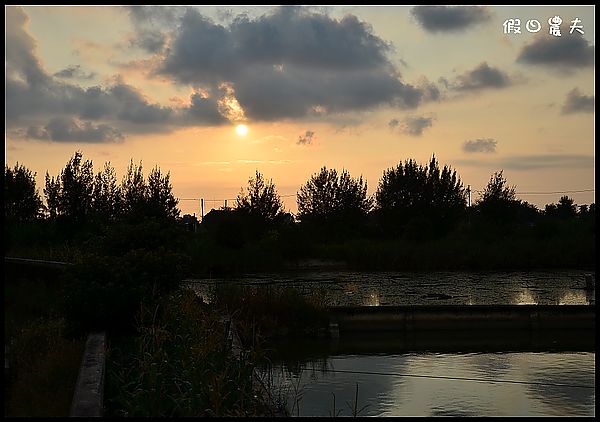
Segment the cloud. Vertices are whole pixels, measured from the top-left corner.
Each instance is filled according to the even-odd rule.
[[[584,113],[593,113],[595,106],[595,97],[581,94],[577,87],[569,92],[561,110],[561,114]]]
[[[432,127],[434,118],[433,117],[417,116],[409,116],[401,121],[397,119],[392,119],[388,124],[389,127],[393,129],[398,127],[400,131],[406,134],[413,136],[421,136],[424,130],[429,127]]]
[[[140,48],[152,54],[158,53],[162,53],[167,46],[169,38],[168,34],[173,26],[173,23],[178,21],[189,7],[167,6],[125,6],[134,28],[135,33],[130,41],[130,46]]]
[[[372,33],[372,27],[349,14],[338,20],[322,14],[313,13],[308,8],[283,7],[254,19],[240,14],[226,26],[216,24],[193,9],[188,9],[181,20],[161,66],[155,70],[157,74],[166,75],[183,84],[210,87],[215,91],[222,82],[230,84],[237,99],[249,119],[270,120],[311,116],[317,108],[328,115],[352,111],[361,111],[384,105],[406,108],[416,108],[421,102],[438,97],[434,85],[419,87],[401,81],[400,73],[387,56],[392,50],[391,45]]]
[[[183,14],[187,9],[187,7],[171,6],[149,6],[135,5],[126,7],[132,22],[136,27],[158,27],[167,28]]]
[[[150,30],[144,29],[138,31],[134,38],[130,40],[130,44],[135,47],[138,47],[148,52],[153,54],[162,52],[166,46],[167,40],[167,35],[159,31],[155,30]]]
[[[218,125],[229,121],[218,112],[218,99],[191,95],[190,105],[176,108],[164,106],[150,102],[141,91],[117,78],[107,86],[95,86],[84,88],[56,78],[46,72],[36,55],[36,41],[24,30],[29,18],[20,7],[7,7],[5,100],[6,104],[6,123],[9,128],[20,128],[38,139],[72,140],[76,136],[88,142],[107,142],[118,138],[124,132],[168,131],[181,126],[206,125]],[[64,79],[84,75],[79,66],[74,65],[57,73]],[[44,129],[40,129],[46,122],[50,122]]]
[[[546,35],[538,36],[529,44],[524,46],[517,58],[517,62],[530,65],[545,66],[551,69],[557,69],[563,72],[569,72],[575,69],[595,66],[594,65],[595,46],[589,44],[587,40],[580,36],[574,34],[567,36],[557,37]]]
[[[96,74],[95,72],[91,72],[87,74],[82,70],[80,65],[69,65],[68,67],[57,72],[53,76],[64,79],[76,79],[87,80],[95,78]]]
[[[508,75],[504,72],[496,68],[489,66],[486,62],[482,62],[474,69],[457,76],[453,83],[450,85],[452,89],[460,91],[476,91],[489,88],[500,89],[510,86],[512,82]]]
[[[299,145],[308,145],[312,144],[315,133],[314,131],[307,130],[304,135],[300,135],[298,140],[297,143]]]
[[[486,7],[476,6],[416,6],[411,9],[411,13],[417,21],[426,31],[435,33],[438,32],[457,32],[466,30],[476,25],[484,23],[490,20],[491,16],[490,12]]]
[[[27,136],[34,139],[51,140],[55,142],[71,142],[92,143],[115,142],[123,139],[123,135],[116,129],[104,124],[95,125],[90,122],[82,122],[67,118],[53,118],[44,128],[36,127],[30,127],[27,132]]]
[[[490,138],[478,138],[480,139],[470,140],[466,141],[463,145],[463,150],[468,153],[496,153],[497,140]]]
[[[528,155],[526,156],[511,156],[500,159],[489,161],[466,159],[456,160],[457,164],[466,166],[477,167],[509,169],[523,171],[546,169],[565,168],[575,169],[588,168],[593,168],[595,163],[595,157],[592,155]]]

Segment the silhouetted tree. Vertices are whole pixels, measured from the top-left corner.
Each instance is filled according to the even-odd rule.
[[[547,217],[565,219],[569,219],[575,217],[577,214],[577,207],[575,203],[574,205],[574,200],[565,195],[561,197],[558,203],[547,204],[545,207],[545,211],[544,213]]]
[[[248,185],[246,194],[242,189],[236,200],[236,210],[242,212],[267,224],[273,223],[279,215],[283,212],[283,208],[280,196],[277,193],[275,186],[271,180],[267,183],[261,173],[257,171],[255,177],[248,180]]]
[[[5,219],[11,221],[30,221],[39,217],[43,208],[42,201],[36,188],[35,177],[36,174],[17,162],[13,170],[5,164],[4,194]]]
[[[377,210],[382,219],[383,226],[389,230],[395,231],[412,220],[417,220],[424,224],[434,225],[437,232],[445,231],[454,225],[463,215],[466,209],[466,192],[456,171],[446,166],[441,170],[434,155],[427,166],[422,166],[412,159],[406,160],[404,164],[400,162],[396,167],[385,170],[379,184],[376,194],[376,200]]]
[[[574,205],[574,200],[565,195],[561,197],[557,205],[557,214],[559,218],[566,219],[572,218],[576,216],[576,212],[577,208],[575,203]]]
[[[86,218],[92,209],[92,201],[94,185],[93,165],[90,160],[83,161],[83,155],[81,151],[76,151],[59,175],[56,179],[46,174],[46,188],[44,191],[48,205],[48,209],[51,217],[61,216],[74,221],[80,221]]]
[[[541,215],[541,211],[533,204],[531,204],[526,201],[519,200],[516,205],[517,209],[517,219],[520,221],[530,223],[534,223],[538,221]]]
[[[123,210],[125,214],[132,218],[140,217],[144,214],[146,202],[146,194],[147,186],[143,174],[143,170],[141,160],[138,167],[135,165],[131,159],[126,175],[123,178],[121,185],[121,190],[123,202]]]
[[[352,178],[347,170],[343,170],[339,178],[336,170],[323,167],[320,172],[313,175],[297,194],[298,216],[301,222],[307,222],[321,225],[334,224],[348,227],[364,219],[372,207],[372,198],[367,196],[367,183],[360,177],[356,179]]]
[[[60,179],[57,177],[50,176],[48,172],[46,172],[45,179],[45,187],[43,191],[45,196],[47,205],[46,207],[48,212],[51,219],[55,219],[60,213],[60,200],[61,190]]]
[[[121,193],[118,185],[115,171],[110,162],[106,162],[102,171],[98,172],[94,180],[93,201],[93,207],[95,214],[103,220],[115,220],[120,214],[122,202],[121,197]]]
[[[520,202],[516,197],[516,186],[507,186],[507,181],[503,176],[503,169],[492,175],[483,193],[482,197],[477,200],[475,204],[476,208],[484,217],[497,222],[503,222],[514,221],[518,215],[518,210]]]
[[[505,203],[516,200],[516,186],[509,187],[507,184],[507,180],[503,177],[503,169],[498,172],[495,172],[491,177],[483,193],[482,197],[479,201],[479,203]]]
[[[557,205],[553,203],[551,204],[547,204],[545,205],[544,214],[548,217],[556,217],[558,216]]]
[[[180,212],[177,207],[178,201],[174,196],[172,192],[172,186],[170,182],[170,171],[165,175],[163,175],[158,167],[156,167],[149,173],[148,182],[146,190],[147,194],[147,202],[148,212],[152,215],[160,218],[171,219],[175,219],[179,217]]]

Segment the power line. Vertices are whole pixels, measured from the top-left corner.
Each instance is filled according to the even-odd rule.
[[[391,376],[435,379],[455,380],[494,383],[499,383],[522,384],[530,385],[551,386],[565,387],[594,389],[596,386],[589,386],[573,384],[557,383],[552,383],[532,382],[512,380],[499,380],[476,378],[459,377],[441,376],[427,375],[411,374],[389,373],[362,371],[341,370],[327,369],[323,369],[322,372],[332,372],[354,374],[367,375]]]
[[[578,190],[558,191],[536,192],[515,192],[515,194],[526,195],[533,195],[537,194],[542,195],[556,194],[569,193],[574,193],[591,192],[595,192],[595,189],[581,189],[583,190]],[[473,190],[478,193],[482,193],[485,191],[483,190]]]
[[[214,199],[211,198],[204,198],[205,201],[226,201],[224,200],[233,201],[237,199],[237,198]],[[179,198],[180,201],[185,201],[190,200],[198,201],[202,199],[203,198]],[[286,195],[278,195],[281,197],[294,197],[297,195],[295,194],[290,194]]]
[[[591,192],[595,191],[595,189],[586,189],[582,190],[578,190],[564,191],[544,192],[515,192],[518,194],[541,194],[539,195],[546,194],[552,194],[571,193]]]

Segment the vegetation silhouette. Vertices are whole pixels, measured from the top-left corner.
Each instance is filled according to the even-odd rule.
[[[577,204],[567,195],[541,209],[517,197],[516,187],[509,184],[502,170],[493,173],[481,195],[471,207],[467,206],[467,192],[459,175],[448,165],[441,166],[434,154],[426,165],[409,158],[384,171],[373,196],[368,196],[366,179],[352,177],[349,172],[323,167],[302,185],[297,193],[298,213],[295,217],[285,210],[274,183],[257,170],[239,194],[233,206],[209,212],[200,223],[190,215],[181,217],[177,199],[173,193],[169,172],[165,173],[156,165],[145,178],[142,163],[131,161],[120,183],[109,161],[95,174],[92,161],[85,159],[81,151],[76,151],[56,177],[46,173],[43,204],[35,186],[35,175],[22,164],[5,168],[5,218],[7,225],[5,245],[8,254],[80,262],[88,255],[123,258],[130,252],[163,250],[178,256],[189,275],[196,275],[284,269],[312,258],[345,262],[358,269],[513,269],[575,267],[591,268],[595,263],[595,204]]]
[[[4,187],[4,199],[5,219],[7,223],[19,221],[31,221],[37,219],[42,215],[43,207],[42,201],[36,188],[35,178],[36,174],[17,162],[13,169],[5,164]]]
[[[454,227],[465,215],[467,203],[466,191],[459,177],[450,167],[444,166],[441,172],[436,157],[432,156],[428,166],[419,165],[412,159],[406,160],[404,164],[400,163],[394,168],[385,170],[379,184],[376,194],[376,208],[374,214],[382,233],[387,233],[395,236],[404,233],[411,239],[424,239],[445,234]]]
[[[369,212],[372,208],[373,200],[367,194],[367,183],[361,178],[352,178],[347,170],[343,169],[339,176],[335,169],[328,169],[324,166],[303,185],[297,195],[298,215],[299,222],[314,236],[322,237],[353,233],[364,223]]]

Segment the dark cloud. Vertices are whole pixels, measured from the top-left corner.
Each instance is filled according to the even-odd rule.
[[[484,23],[490,20],[491,14],[486,7],[478,6],[416,6],[411,9],[411,13],[425,30],[429,32],[456,32],[463,31],[479,24]]]
[[[315,133],[314,131],[307,130],[304,135],[300,135],[298,140],[297,143],[299,145],[308,145],[312,144]]]
[[[59,78],[66,79],[74,79],[89,80],[95,78],[96,74],[95,72],[91,72],[87,74],[82,70],[80,65],[71,65],[55,73],[54,76]]]
[[[442,94],[438,86],[434,83],[429,81],[426,77],[422,76],[416,84],[417,89],[422,93],[421,97],[421,101],[425,102],[434,101],[432,102],[438,101],[442,99]]]
[[[595,163],[595,157],[586,155],[530,155],[528,156],[513,156],[491,161],[475,160],[470,159],[456,160],[457,164],[466,166],[490,168],[491,167],[524,171],[545,169],[566,168],[576,169],[587,168],[593,168]]]
[[[582,94],[576,87],[567,94],[566,102],[563,105],[561,112],[562,114],[581,113],[593,113],[595,106],[595,97]]]
[[[162,52],[166,46],[167,38],[166,34],[159,31],[153,30],[140,30],[137,34],[134,39],[130,42],[132,46],[138,47],[148,52],[153,54]]]
[[[25,132],[37,139],[70,140],[77,136],[85,142],[104,142],[118,138],[124,128],[129,132],[168,131],[180,126],[199,125],[218,125],[228,122],[218,111],[217,100],[191,97],[191,105],[177,108],[167,107],[149,102],[140,91],[118,79],[110,86],[95,86],[87,88],[61,81],[50,75],[44,70],[35,53],[35,40],[23,29],[28,19],[20,7],[7,7],[7,40],[5,94],[7,127],[29,128]],[[82,70],[77,66],[72,66],[58,73],[63,77],[70,75],[75,76]],[[40,130],[46,121],[50,123]],[[76,119],[86,121],[78,123]]]
[[[479,138],[481,139],[470,140],[466,141],[463,145],[463,151],[470,153],[496,153],[497,140],[490,138]]]
[[[49,140],[56,142],[71,142],[92,143],[115,142],[123,139],[123,135],[116,129],[104,124],[95,125],[90,122],[79,122],[73,119],[67,118],[53,118],[44,128],[36,127],[30,127],[26,133],[29,138]]]
[[[219,113],[218,102],[212,97],[203,97],[199,92],[191,95],[191,105],[183,110],[182,123],[193,125],[209,125],[222,124],[227,122],[227,119]]]
[[[173,25],[187,9],[187,7],[171,6],[149,6],[135,5],[133,6],[127,6],[130,18],[135,27],[153,28],[160,27],[166,28]]]
[[[42,85],[48,81],[49,77],[41,68],[39,61],[32,53],[36,46],[36,42],[23,28],[29,21],[28,17],[20,7],[7,6],[5,12],[6,19],[5,42],[5,48],[6,76],[20,78],[26,80],[29,85],[38,86]]]
[[[587,40],[579,35],[573,34],[573,35],[558,37],[547,35],[538,36],[529,44],[524,46],[517,58],[517,62],[526,64],[543,66],[564,71],[586,67],[594,67],[595,46],[589,44]]]
[[[429,127],[432,127],[434,118],[433,117],[417,116],[409,116],[401,120],[395,118],[388,121],[388,126],[393,130],[397,128],[402,132],[408,134],[412,136],[421,136],[424,130]]]
[[[406,118],[403,123],[402,127],[402,131],[412,136],[421,136],[423,132],[426,128],[431,127],[433,123],[433,117],[413,116]]]
[[[168,34],[186,11],[188,7],[166,6],[127,6],[126,8],[135,31],[134,37],[130,40],[130,45],[144,50],[151,54],[162,53],[167,46],[168,40]]]
[[[411,108],[417,107],[421,102],[440,97],[434,85],[419,87],[402,82],[398,71],[388,58],[392,46],[372,33],[371,27],[350,14],[339,20],[311,12],[305,8],[282,7],[271,13],[251,20],[245,15],[238,16],[227,26],[216,24],[193,9],[187,10],[172,40],[165,59],[156,73],[170,76],[180,83],[211,87],[214,91],[221,83],[230,83],[240,104],[249,118],[263,120],[305,117],[318,108],[329,114],[363,110],[383,105]]]
[[[452,89],[463,91],[475,91],[490,88],[500,89],[510,86],[512,83],[508,75],[504,72],[496,68],[489,66],[487,62],[483,62],[473,69],[457,76],[453,84],[451,85]]]

